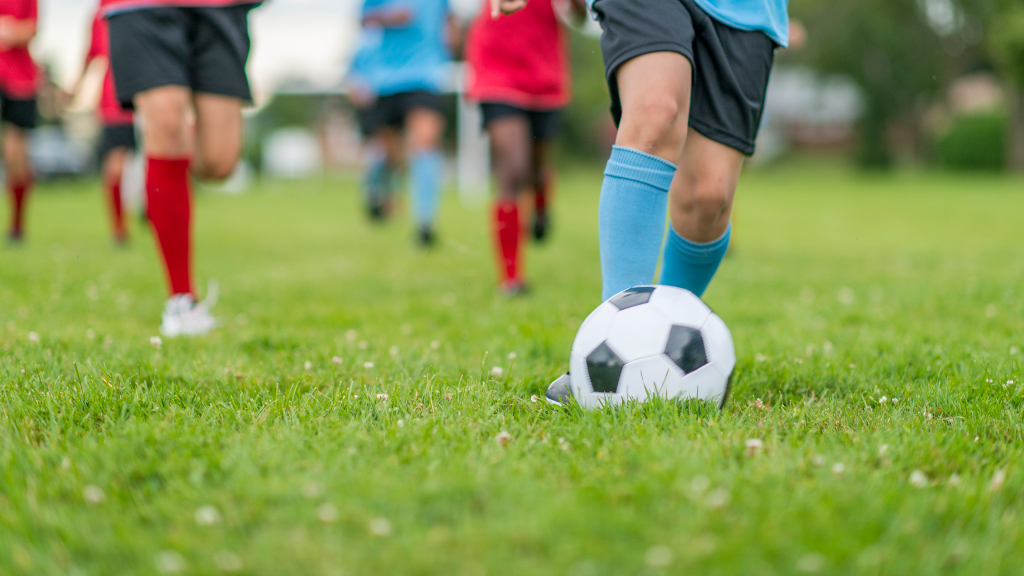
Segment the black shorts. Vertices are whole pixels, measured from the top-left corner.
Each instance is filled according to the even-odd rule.
[[[763,110],[768,81],[777,44],[762,32],[738,30],[716,21],[690,0],[594,0],[593,9],[603,30],[601,44],[612,101],[612,113],[617,125],[622,114],[615,74],[618,67],[632,58],[654,52],[678,52],[692,63],[693,77],[689,117],[689,126],[706,137],[748,155],[752,154]]]
[[[99,161],[102,163],[107,155],[113,150],[120,148],[126,148],[134,151],[137,147],[134,126],[131,124],[110,124],[103,127],[102,134],[97,151]]]
[[[21,99],[12,98],[0,90],[0,121],[11,124],[23,129],[32,129],[36,127],[37,123],[37,102],[35,98]]]
[[[561,126],[561,110],[557,109],[540,111],[523,109],[509,104],[494,102],[482,102],[480,105],[482,113],[482,124],[485,129],[490,122],[497,119],[510,116],[523,116],[529,122],[532,140],[548,142],[556,138]]]
[[[369,137],[385,127],[402,128],[406,117],[410,111],[416,108],[427,108],[444,114],[444,106],[442,97],[434,92],[423,90],[418,90],[379,97],[374,103],[367,107],[358,111],[358,119],[363,135]]]
[[[176,7],[143,9],[116,14],[109,18],[111,63],[117,95],[123,107],[131,109],[134,95],[150,89],[169,85],[189,87],[192,91],[239,98],[248,103],[252,98],[245,68],[250,49],[248,14],[257,3],[219,7]]]

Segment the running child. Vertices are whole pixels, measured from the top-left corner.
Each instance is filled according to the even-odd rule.
[[[123,172],[130,155],[136,148],[133,112],[122,107],[116,95],[110,61],[110,46],[107,21],[98,10],[92,22],[90,42],[83,69],[83,79],[90,66],[99,66],[105,70],[100,101],[97,113],[102,124],[102,133],[98,148],[98,156],[102,171],[102,182],[110,211],[114,239],[117,244],[122,245],[127,242],[128,236],[124,215],[121,188]]]
[[[144,153],[146,158],[146,192],[148,216],[157,238],[167,277],[170,296],[163,310],[161,332],[169,337],[206,334],[217,325],[209,310],[212,302],[197,303],[193,276],[191,175],[201,178],[224,179],[232,173],[240,154],[242,142],[242,107],[252,99],[245,68],[250,48],[247,13],[260,3],[249,0],[101,0],[101,10],[109,22],[110,54],[117,97],[123,106],[132,108],[140,115]],[[194,113],[194,126],[189,123]]]
[[[11,201],[11,223],[8,232],[8,242],[19,243],[24,236],[24,215],[27,197],[34,182],[28,153],[28,131],[36,127],[37,115],[37,103],[36,98],[39,81],[39,71],[28,50],[28,45],[37,33],[37,0],[0,0],[0,120],[3,130],[3,158],[6,175],[6,185]]]
[[[727,251],[730,238],[730,217],[735,189],[745,157],[753,153],[775,50],[788,42],[787,0],[591,0],[591,8],[603,30],[601,44],[612,101],[612,114],[619,128],[615,146],[606,168],[599,206],[599,234],[604,300],[622,290],[654,281],[660,255],[662,263],[658,283],[685,288],[699,296],[704,293]],[[566,375],[553,382],[546,396],[558,404],[571,396]],[[667,239],[663,243],[666,214],[670,223]]]
[[[412,207],[420,245],[429,246],[435,242],[435,221],[438,208],[444,160],[440,148],[445,123],[440,92],[444,87],[450,59],[450,42],[455,42],[456,28],[447,0],[364,0],[362,21],[363,27],[362,44],[352,64],[349,84],[359,111],[359,120],[364,136],[368,139],[365,182],[365,195],[371,217],[378,220],[386,217],[397,172],[407,155]]]
[[[561,110],[571,99],[566,31],[556,12],[556,0],[533,0],[521,11],[505,18],[493,19],[489,2],[484,2],[480,13],[471,26],[467,39],[466,58],[469,66],[466,98],[480,103],[484,126],[490,137],[492,165],[498,189],[493,215],[492,225],[500,266],[500,290],[508,296],[520,294],[526,289],[521,260],[523,230],[518,199],[523,192],[534,191],[533,230],[534,239],[543,240],[548,231],[551,178],[547,163],[550,146],[559,129]],[[586,16],[586,5],[583,0],[569,0],[568,4],[579,19]]]

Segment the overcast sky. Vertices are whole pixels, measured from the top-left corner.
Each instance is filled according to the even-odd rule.
[[[341,77],[356,39],[358,14],[361,0],[271,0],[251,14],[253,49],[249,68],[254,89],[259,93],[270,91],[283,79],[298,77],[320,85],[332,85]],[[88,31],[97,4],[97,0],[39,0],[40,8],[39,34],[31,47],[36,58],[51,65],[59,83],[69,87],[77,77],[86,48]],[[473,13],[481,0],[449,0],[457,11]]]

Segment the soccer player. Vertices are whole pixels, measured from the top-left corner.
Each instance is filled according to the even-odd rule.
[[[39,80],[39,72],[28,51],[28,45],[35,35],[37,28],[37,0],[0,0],[0,120],[3,124],[3,158],[6,171],[7,188],[11,199],[11,223],[8,233],[8,242],[17,243],[23,239],[25,202],[33,180],[28,151],[28,131],[36,126],[37,108],[36,96]]]
[[[606,167],[599,206],[599,234],[604,300],[622,290],[653,282],[660,255],[662,263],[658,283],[685,288],[700,296],[706,290],[729,246],[732,200],[744,158],[753,153],[775,49],[788,43],[787,0],[591,0],[591,8],[603,30],[601,44],[612,101],[612,114],[619,128],[614,149]],[[548,399],[559,404],[571,396],[567,374],[549,386]],[[507,11],[516,7],[508,0],[495,0],[496,7]],[[670,224],[667,239],[662,243],[667,211]]]
[[[97,111],[103,127],[97,154],[102,167],[102,179],[109,205],[115,243],[121,245],[125,244],[128,238],[123,209],[121,184],[124,168],[129,156],[136,148],[133,112],[123,108],[116,94],[109,59],[109,38],[107,21],[98,11],[92,23],[90,44],[85,61],[85,71],[92,65],[98,65],[105,69],[100,102]]]
[[[489,2],[484,2],[481,12],[471,26],[467,40],[466,58],[469,65],[467,98],[480,103],[484,126],[490,137],[493,169],[498,189],[492,224],[499,261],[501,291],[509,296],[523,293],[526,288],[520,261],[522,228],[518,198],[523,191],[534,191],[533,235],[538,241],[545,238],[549,220],[548,205],[551,181],[547,168],[547,158],[551,143],[559,129],[560,111],[571,99],[566,38],[554,6],[556,0],[533,0],[520,12],[506,18],[492,19]],[[569,0],[576,17],[585,18],[586,4],[581,0]]]
[[[193,279],[190,174],[201,178],[224,179],[232,173],[240,154],[242,139],[242,106],[252,99],[245,69],[250,47],[248,12],[259,3],[248,0],[101,0],[101,10],[109,22],[110,54],[117,96],[122,106],[133,107],[140,117],[146,166],[146,192],[148,216],[156,236],[167,275],[170,296],[163,310],[161,332],[167,336],[203,335],[217,326],[209,310],[213,302],[197,303]]]
[[[408,166],[413,212],[421,246],[431,246],[435,240],[434,223],[438,207],[444,160],[439,147],[445,126],[440,92],[446,82],[447,65],[450,60],[450,42],[455,42],[457,31],[447,0],[365,0],[363,6],[363,32],[362,45],[352,64],[349,82],[359,110],[359,121],[365,137],[369,140],[366,171],[366,195],[371,218],[385,217],[389,202],[390,186],[404,154],[408,156]]]

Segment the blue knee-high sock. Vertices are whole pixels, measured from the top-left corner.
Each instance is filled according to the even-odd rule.
[[[414,216],[418,225],[422,227],[432,225],[437,212],[443,167],[443,156],[439,151],[416,152],[412,157],[409,165],[410,169],[411,198]]]
[[[668,238],[665,244],[662,262],[661,278],[658,283],[686,289],[698,296],[702,296],[711,281],[728,250],[731,236],[731,222],[726,231],[719,239],[706,243],[695,243],[680,236],[670,227]]]
[[[665,227],[667,196],[676,168],[672,163],[633,149],[615,146],[606,167],[599,205],[599,235],[603,284],[602,298],[606,300],[621,291],[637,285],[644,285],[653,283]]]

